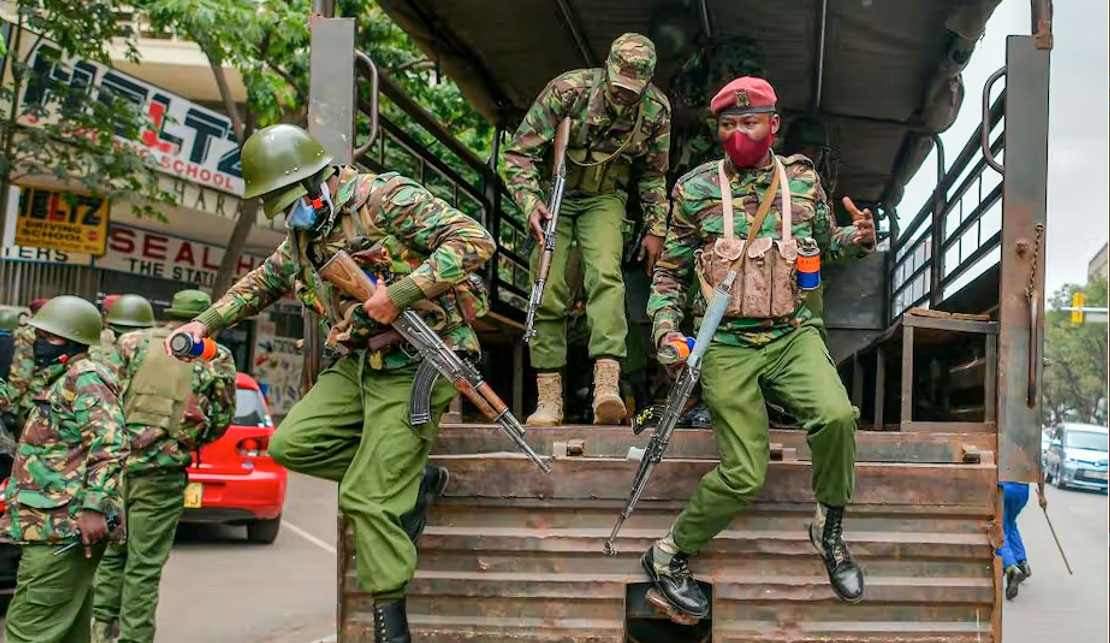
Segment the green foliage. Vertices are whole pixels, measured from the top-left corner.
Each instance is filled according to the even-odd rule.
[[[1071,324],[1069,312],[1059,308],[1071,306],[1072,294],[1081,289],[1087,296],[1086,306],[1099,307],[1107,306],[1107,279],[1099,277],[1091,280],[1084,286],[1069,284],[1057,291],[1050,299],[1045,321],[1045,345],[1044,396],[1045,420],[1049,422],[1068,420],[1107,424],[1107,352],[1108,346],[1107,325],[1103,323]]]
[[[106,63],[109,59],[108,44],[117,34],[116,12],[125,5],[111,0],[95,0],[76,4],[67,0],[21,0],[17,3],[19,28],[12,41],[31,45],[22,57],[13,45],[10,55],[11,82],[0,88],[0,105],[4,105],[4,117],[0,122],[0,183],[6,185],[32,175],[51,175],[61,180],[77,183],[82,189],[102,198],[132,200],[132,208],[139,216],[163,217],[146,202],[173,203],[173,197],[158,186],[156,174],[145,166],[138,150],[118,141],[117,136],[135,141],[147,124],[145,117],[127,100],[109,100],[50,80],[44,70],[29,66],[29,56],[44,41],[52,41],[61,60],[74,57]],[[49,91],[43,103],[20,105],[16,101],[30,85],[49,86]],[[137,60],[134,43],[129,39],[119,39],[128,58]]]

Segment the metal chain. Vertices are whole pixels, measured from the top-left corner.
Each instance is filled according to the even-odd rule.
[[[1044,223],[1039,223],[1035,225],[1035,235],[1032,259],[1030,270],[1029,281],[1025,290],[1025,295],[1028,300],[1032,300],[1036,286],[1036,275],[1043,232],[1045,228]]]

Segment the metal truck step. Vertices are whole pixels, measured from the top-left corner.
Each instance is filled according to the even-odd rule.
[[[899,432],[858,430],[857,435],[857,462],[959,463],[963,461],[963,448],[966,444],[982,452],[995,452],[997,442],[996,435],[987,433]],[[650,439],[650,430],[638,436],[627,426],[570,425],[554,427],[527,427],[526,434],[529,444],[540,454],[553,454],[558,450],[567,453],[566,447],[557,449],[558,445],[583,446],[580,455],[590,457],[625,457],[631,447],[644,448]],[[461,455],[517,451],[514,445],[495,425],[470,424],[446,424],[441,427],[433,452],[437,455]],[[713,431],[703,429],[678,429],[674,435],[666,455],[673,458],[716,459],[718,451]],[[785,449],[793,449],[796,459],[807,460],[811,457],[804,430],[772,428],[768,441]],[[772,455],[772,459],[790,459],[788,454]]]

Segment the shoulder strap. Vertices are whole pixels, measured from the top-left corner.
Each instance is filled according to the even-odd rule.
[[[772,181],[758,209],[753,222],[749,228],[749,232],[741,254],[741,258],[746,254],[748,247],[753,239],[757,236],[768,213],[777,191],[782,182],[781,178],[784,174],[776,157],[777,172],[773,174]],[[718,173],[722,204],[724,230],[725,238],[734,238],[734,219],[731,188],[725,167],[725,160],[721,159],[718,163]],[[788,206],[784,206],[784,222],[789,216]],[[784,190],[784,202],[789,192]]]

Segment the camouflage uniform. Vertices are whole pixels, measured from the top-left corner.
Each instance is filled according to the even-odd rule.
[[[543,199],[540,170],[561,119],[570,116],[571,126],[567,156],[567,183],[558,225],[558,239],[543,299],[536,316],[537,337],[530,344],[532,365],[540,371],[557,371],[566,365],[566,315],[569,292],[563,276],[571,241],[577,241],[583,252],[591,337],[589,351],[591,358],[624,357],[627,326],[624,314],[624,287],[620,264],[625,235],[631,235],[631,223],[626,218],[626,202],[629,179],[635,173],[646,233],[661,237],[666,233],[667,205],[665,180],[670,142],[670,105],[665,95],[653,85],[646,84],[639,103],[622,115],[614,116],[606,89],[606,74],[625,73],[650,78],[655,62],[654,46],[644,36],[626,35],[615,42],[606,67],[566,72],[550,82],[533,103],[505,153],[507,187],[527,217]],[[534,271],[541,248],[532,257]]]
[[[361,267],[388,285],[387,292],[396,308],[413,307],[457,351],[477,354],[480,347],[468,320],[485,311],[486,299],[468,275],[492,256],[495,247],[491,236],[477,222],[432,195],[419,184],[395,173],[363,174],[353,167],[341,167],[333,199],[337,214],[335,224],[316,235],[290,230],[290,237],[260,266],[244,277],[197,319],[212,333],[257,313],[292,290],[305,305],[335,322],[346,317],[351,323],[338,338],[349,353],[320,374],[315,385],[290,411],[270,441],[269,454],[286,468],[340,483],[340,508],[354,524],[359,583],[378,598],[399,597],[415,570],[416,550],[398,519],[414,506],[424,467],[442,414],[456,393],[451,383],[440,379],[431,392],[432,421],[416,428],[407,417],[410,390],[419,359],[396,345],[369,352],[368,339],[388,330],[368,317],[358,303],[316,275],[308,259],[309,253],[322,263],[340,249],[346,249]]]
[[[14,343],[12,360],[7,380],[10,409],[18,426],[22,426],[32,406],[31,398],[33,394],[45,388],[46,382],[45,377],[40,373],[36,373],[33,348],[36,337],[36,330],[25,323],[13,332]]]
[[[192,460],[192,452],[222,436],[231,422],[234,412],[236,370],[230,352],[221,345],[217,356],[209,362],[197,361],[192,364],[192,394],[186,404],[181,427],[172,434],[159,426],[149,426],[128,421],[126,428],[130,444],[124,493],[127,514],[128,540],[125,545],[109,545],[94,580],[93,616],[95,620],[94,636],[99,637],[119,620],[119,643],[149,643],[155,639],[155,619],[161,573],[172,547],[176,527],[183,512],[183,493],[188,480],[186,470]],[[162,351],[161,339],[153,336],[151,328],[121,334],[108,358],[119,370],[126,408],[130,382],[140,370],[151,347]],[[170,322],[169,329],[180,324]]]
[[[40,371],[46,386],[32,395],[33,404],[21,436],[11,478],[6,483],[3,494],[8,509],[0,520],[0,541],[23,545],[16,593],[7,614],[6,639],[10,643],[88,640],[92,598],[90,590],[95,569],[104,545],[93,546],[94,557],[86,559],[83,547],[76,547],[61,556],[53,556],[60,546],[80,539],[76,523],[81,510],[97,511],[110,518],[122,511],[121,475],[127,451],[117,380],[106,368],[80,354],[65,364],[53,364]],[[108,534],[114,543],[123,540],[122,526],[118,526]]]
[[[702,479],[702,484],[673,527],[673,539],[682,553],[695,554],[749,504],[761,488],[768,464],[768,423],[763,396],[768,393],[793,413],[806,430],[813,455],[813,484],[817,500],[826,506],[843,507],[850,502],[853,490],[855,413],[818,331],[819,320],[813,319],[802,301],[790,316],[777,319],[724,318],[702,363],[703,395],[710,409],[721,452],[721,464]],[[679,179],[673,190],[673,218],[656,271],[648,311],[653,316],[655,341],[678,329],[697,251],[707,247],[723,234],[721,195],[716,161],[700,166]],[[810,237],[816,240],[826,261],[864,252],[849,241],[856,228],[836,226],[824,192],[810,161],[802,156],[781,157],[792,194],[792,233],[798,239]],[[737,171],[729,164],[729,187],[737,214],[734,226],[736,238],[744,238],[771,181],[774,165]],[[777,195],[757,237],[781,238],[781,197]],[[706,303],[699,289],[692,308],[699,323]]]

